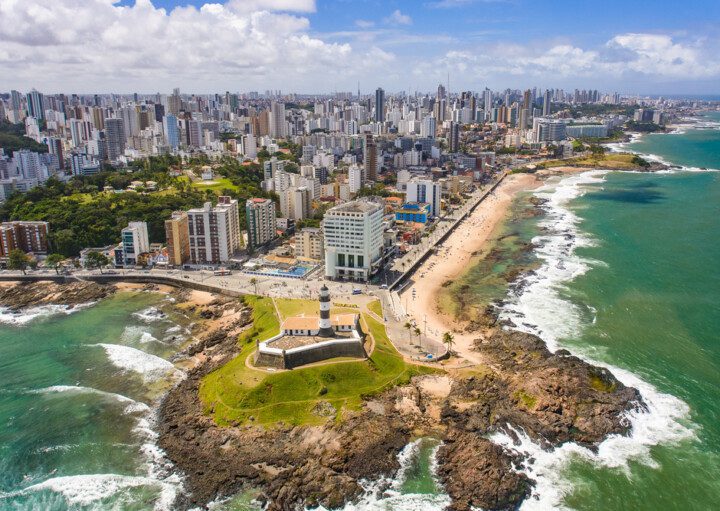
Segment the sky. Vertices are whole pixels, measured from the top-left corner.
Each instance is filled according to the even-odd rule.
[[[538,87],[571,89],[589,88],[626,94],[720,94],[720,0],[552,0],[214,0],[0,0],[0,91],[37,89],[47,93],[170,92],[173,88],[198,93],[280,90],[284,93],[326,93],[340,91],[370,93],[380,86],[389,92],[428,92],[449,81],[450,91]]]

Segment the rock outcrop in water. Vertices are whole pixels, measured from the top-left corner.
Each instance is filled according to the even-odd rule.
[[[50,281],[42,281],[30,283],[21,282],[9,287],[0,287],[0,305],[16,311],[32,307],[48,305],[62,305],[73,306],[97,301],[110,296],[116,291],[116,287],[112,285],[105,285],[92,282],[82,281],[61,284]]]
[[[530,494],[533,482],[515,468],[526,461],[486,439],[491,432],[521,430],[548,448],[573,440],[592,447],[610,434],[625,434],[629,427],[622,417],[632,407],[643,406],[638,391],[623,386],[610,373],[569,355],[550,353],[538,337],[518,332],[495,331],[476,346],[486,364],[458,374],[416,377],[410,385],[395,388],[367,401],[361,411],[346,414],[342,422],[329,421],[325,426],[264,428],[256,426],[219,427],[204,412],[197,394],[202,377],[231,359],[238,349],[234,337],[211,331],[212,342],[203,346],[203,362],[166,396],[160,411],[160,445],[186,477],[186,493],[176,505],[180,510],[201,506],[218,497],[228,496],[247,488],[258,489],[269,510],[290,510],[319,505],[334,509],[359,497],[363,490],[360,481],[391,477],[399,468],[397,454],[414,437],[431,435],[444,440],[438,454],[438,476],[452,499],[451,509],[458,511],[478,507],[489,510],[513,510]]]

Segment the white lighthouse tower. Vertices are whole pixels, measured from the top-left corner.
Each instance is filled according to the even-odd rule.
[[[331,303],[328,288],[324,284],[320,290],[320,296],[319,300],[320,306],[319,332],[318,335],[322,337],[334,337],[335,334],[332,328],[330,318],[330,309]]]

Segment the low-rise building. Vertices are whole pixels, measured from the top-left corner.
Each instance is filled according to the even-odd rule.
[[[431,206],[427,203],[405,203],[395,213],[396,222],[401,223],[408,223],[408,222],[425,224],[428,222],[431,215]]]

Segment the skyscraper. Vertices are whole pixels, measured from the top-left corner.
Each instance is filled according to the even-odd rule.
[[[377,180],[377,165],[378,161],[377,150],[377,146],[372,133],[364,133],[364,161],[365,179],[374,182]]]
[[[111,161],[115,161],[124,154],[125,149],[126,137],[124,127],[124,123],[122,119],[109,118],[105,120],[105,128],[106,134],[108,159]]]
[[[28,115],[37,119],[40,120],[44,119],[44,99],[43,94],[34,89],[27,94],[27,105]]]
[[[381,88],[377,88],[375,95],[375,122],[385,122],[385,91]]]
[[[215,207],[208,201],[202,208],[188,210],[190,245],[190,256],[192,264],[218,264],[227,262],[240,247],[240,236],[238,206],[237,201],[227,196],[220,196]]]
[[[549,116],[551,112],[551,92],[549,89],[545,91],[543,98],[543,116]]]
[[[492,91],[488,89],[485,89],[484,94],[484,106],[485,120],[490,120],[492,115]]]
[[[285,116],[285,107],[284,103],[278,102],[272,102],[270,116],[270,135],[274,138],[285,138],[287,135],[287,124]]]
[[[251,198],[246,201],[246,216],[248,239],[248,243],[251,251],[267,243],[275,238],[277,229],[275,204],[271,199],[257,198]]]
[[[460,144],[460,127],[459,123],[450,121],[450,126],[448,132],[448,141],[449,151],[453,153],[458,152]]]
[[[175,115],[169,114],[163,118],[163,127],[166,141],[169,146],[173,149],[178,149],[180,142],[180,134],[178,126],[178,120]]]

